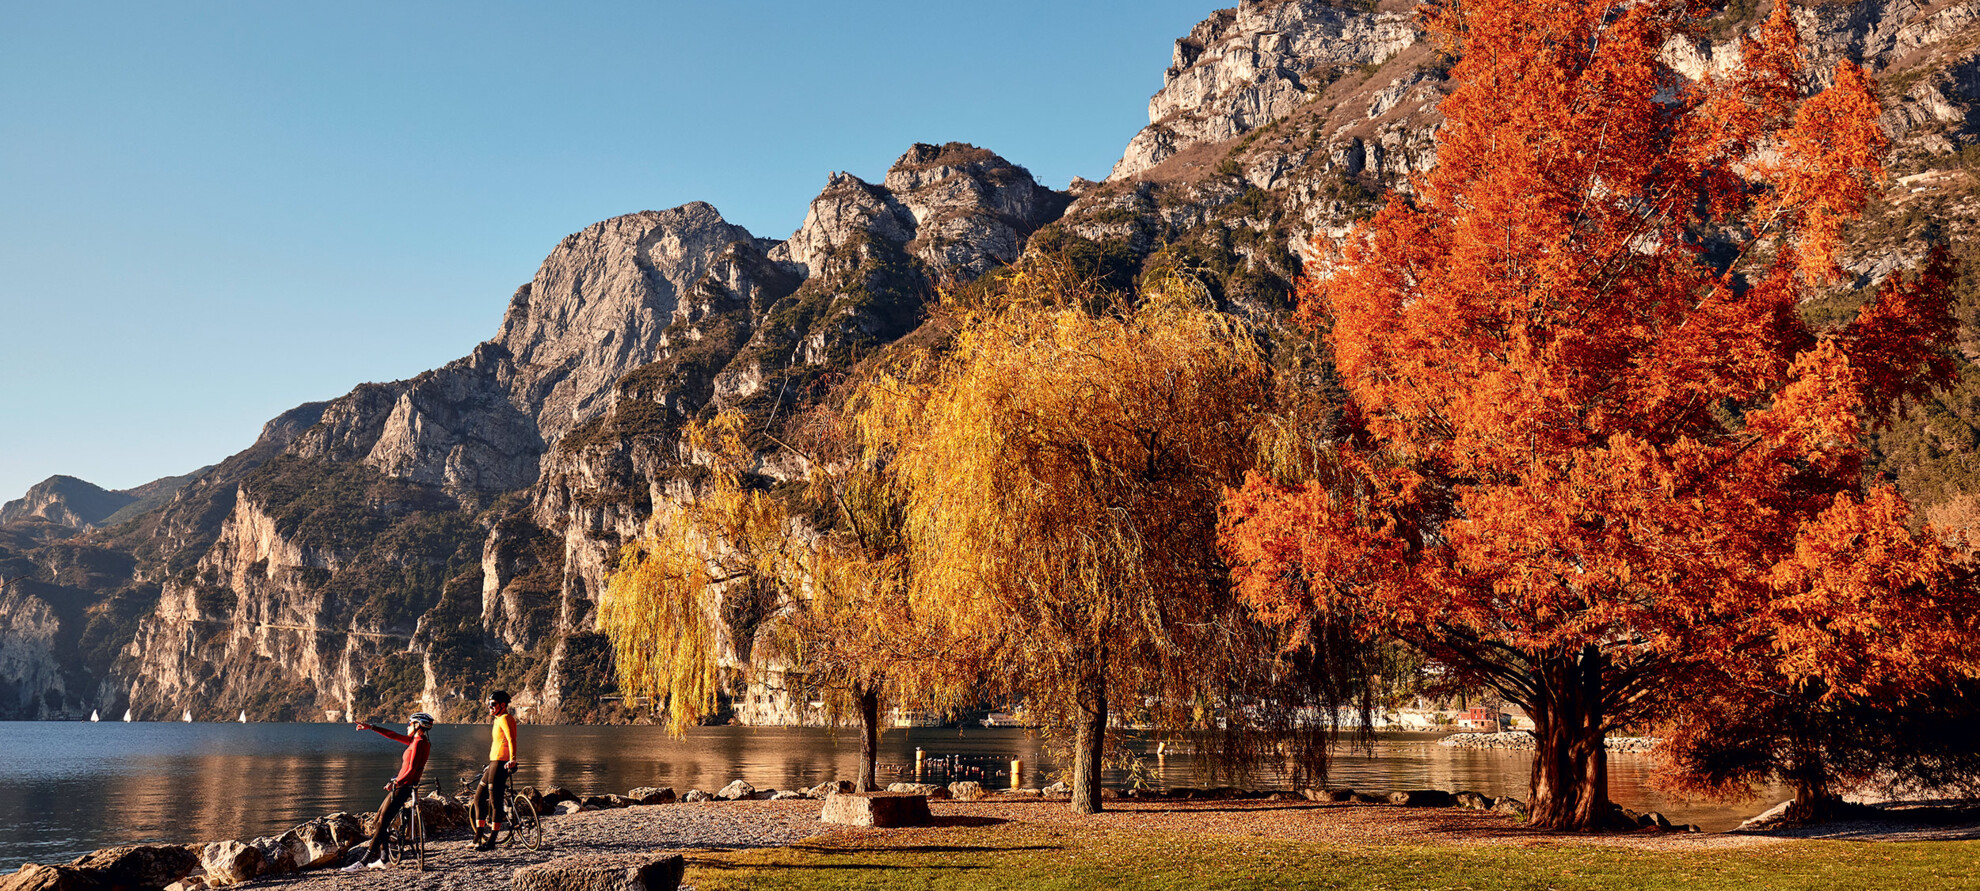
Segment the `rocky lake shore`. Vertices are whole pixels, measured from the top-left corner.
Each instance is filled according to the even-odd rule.
[[[1063,786],[989,791],[977,783],[891,785],[892,792],[927,796],[933,826],[917,830],[865,829],[822,821],[820,799],[851,788],[842,781],[794,791],[758,790],[738,780],[715,793],[643,788],[620,794],[580,796],[561,790],[525,793],[545,807],[543,844],[536,850],[510,844],[485,852],[474,850],[460,802],[434,793],[421,800],[431,830],[424,871],[403,864],[348,872],[339,867],[356,858],[369,819],[341,813],[310,821],[278,837],[193,844],[131,846],[101,850],[59,866],[29,864],[0,880],[0,891],[197,891],[229,885],[320,891],[366,888],[387,891],[508,891],[518,887],[518,870],[683,854],[691,865],[713,853],[786,846],[828,835],[916,831],[939,833],[943,827],[1028,823],[1076,831],[1169,831],[1355,845],[1388,844],[1446,845],[1529,844],[1539,838],[1651,850],[1709,850],[1770,844],[1789,839],[1916,840],[1980,839],[1980,806],[1972,802],[1893,803],[1860,809],[1846,820],[1818,827],[1781,827],[1761,821],[1732,833],[1703,832],[1618,808],[1638,829],[1597,835],[1544,833],[1523,827],[1524,804],[1516,800],[1434,789],[1377,793],[1340,789],[1261,792],[1231,788],[1107,791],[1105,813],[1085,816],[1071,814]]]

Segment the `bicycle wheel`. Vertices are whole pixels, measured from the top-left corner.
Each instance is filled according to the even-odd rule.
[[[409,816],[406,837],[406,843],[412,854],[411,858],[417,871],[423,872],[425,868],[425,832],[422,809],[416,793],[407,806]]]
[[[391,828],[384,841],[386,855],[385,860],[389,863],[402,863],[412,854],[407,846],[410,816],[403,808],[393,819]]]
[[[512,840],[518,841],[531,851],[539,850],[542,842],[543,828],[535,808],[528,798],[518,793],[514,798],[511,819]]]

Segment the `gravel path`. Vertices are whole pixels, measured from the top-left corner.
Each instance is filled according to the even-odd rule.
[[[816,801],[786,801],[681,803],[586,812],[545,818],[545,845],[535,852],[519,847],[503,847],[491,852],[474,852],[471,838],[462,835],[429,843],[426,872],[400,866],[357,871],[317,870],[255,881],[244,887],[292,891],[508,891],[515,869],[572,855],[625,853],[658,850],[729,849],[781,846],[818,834],[829,828],[817,820],[821,805]]]

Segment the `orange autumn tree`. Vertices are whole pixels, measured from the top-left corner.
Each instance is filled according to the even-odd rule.
[[[1221,534],[1245,597],[1266,620],[1294,623],[1337,614],[1406,639],[1522,706],[1536,724],[1531,821],[1542,828],[1595,829],[1611,824],[1604,733],[1654,716],[1703,677],[1758,661],[1788,684],[1817,683],[1836,694],[1924,686],[1943,672],[1973,673],[1972,612],[1949,581],[1947,550],[1915,542],[1906,506],[1889,487],[1863,488],[1863,425],[1946,374],[1952,328],[1942,274],[1892,284],[1844,330],[1813,332],[1796,315],[1797,302],[1837,276],[1838,229],[1863,205],[1886,147],[1871,83],[1853,64],[1839,64],[1829,87],[1811,95],[1786,4],[1742,47],[1744,64],[1732,73],[1689,84],[1662,62],[1660,49],[1694,23],[1703,7],[1676,1],[1491,0],[1442,7],[1432,23],[1457,54],[1436,168],[1349,238],[1330,269],[1301,283],[1303,319],[1327,338],[1347,394],[1347,425],[1323,477],[1294,483],[1253,477],[1227,501]]]

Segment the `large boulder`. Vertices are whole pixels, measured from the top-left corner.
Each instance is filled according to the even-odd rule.
[[[896,792],[869,792],[865,793],[834,793],[826,798],[820,817],[821,822],[867,827],[891,828],[929,825],[933,821],[924,795]]]
[[[853,781],[839,780],[823,782],[803,791],[808,795],[814,798],[823,799],[834,793],[851,793],[856,791],[856,785]]]
[[[521,868],[514,872],[511,885],[512,891],[676,891],[684,871],[684,858],[676,853],[655,851],[644,853],[572,856]]]
[[[559,804],[566,801],[578,801],[582,798],[561,787],[554,787],[543,794],[543,811],[547,813],[556,809]]]
[[[329,819],[317,819],[298,825],[276,839],[292,869],[307,869],[328,865],[340,860],[348,847],[348,843],[341,844],[334,826]],[[270,853],[264,848],[264,855]]]
[[[67,865],[55,866],[27,863],[13,874],[0,879],[0,891],[108,891],[108,887],[102,883],[90,872]]]
[[[1463,808],[1477,810],[1489,810],[1492,804],[1492,799],[1473,791],[1459,791],[1452,796],[1456,805]]]
[[[259,837],[248,843],[260,852],[262,859],[259,876],[283,875],[299,871],[298,853],[289,846],[285,837]]]
[[[703,790],[697,789],[692,789],[682,796],[681,800],[686,803],[698,803],[714,800],[714,796]]]
[[[263,854],[260,875],[274,875],[330,865],[341,861],[352,846],[357,844],[366,837],[363,819],[347,813],[339,813],[302,823],[280,836],[257,839],[250,843]],[[427,831],[430,835],[435,831],[429,818]]]
[[[611,809],[628,807],[637,802],[623,796],[612,794],[588,796],[582,801],[586,807],[594,809]]]
[[[1388,797],[1389,803],[1399,806],[1418,808],[1432,808],[1451,807],[1456,803],[1450,792],[1443,790],[1428,789],[1424,790],[1398,791],[1390,793]]]
[[[893,783],[888,786],[886,791],[890,792],[920,795],[936,800],[948,799],[951,795],[948,788],[934,784],[920,783]]]
[[[641,805],[652,805],[673,803],[677,797],[673,787],[640,787],[631,790],[627,793],[626,797]]]
[[[979,782],[966,780],[950,783],[947,789],[949,796],[959,801],[976,801],[987,797],[988,793]]]
[[[1520,800],[1507,797],[1500,797],[1495,799],[1491,807],[1492,812],[1508,814],[1520,820],[1529,819],[1530,813],[1528,806]]]
[[[238,840],[227,840],[208,844],[200,852],[201,867],[207,875],[209,885],[233,884],[248,881],[262,874],[265,864],[264,854],[255,846]]]
[[[200,857],[193,848],[183,845],[130,845],[99,850],[75,859],[68,865],[89,873],[95,880],[112,887],[161,888],[176,882],[200,868]]]
[[[467,806],[454,798],[436,793],[429,793],[418,800],[425,832],[428,839],[468,829],[469,817]],[[539,807],[539,813],[545,812]]]
[[[738,779],[725,786],[714,794],[716,798],[729,801],[750,799],[757,790],[751,784]]]

